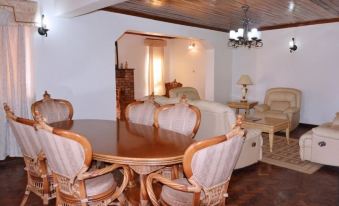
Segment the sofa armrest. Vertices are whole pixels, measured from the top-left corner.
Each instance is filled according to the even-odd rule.
[[[270,107],[268,105],[264,104],[259,104],[261,105],[256,105],[254,108],[256,112],[264,112],[270,110]]]
[[[336,116],[332,122],[332,124],[330,125],[335,126],[339,126],[339,111],[338,113],[337,111]]]
[[[300,108],[294,107],[290,107],[288,108],[283,112],[286,113],[295,113],[300,111]]]
[[[337,127],[318,126],[320,127],[313,128],[312,130],[315,135],[322,137],[326,137],[334,139],[339,139],[339,127],[335,126]]]

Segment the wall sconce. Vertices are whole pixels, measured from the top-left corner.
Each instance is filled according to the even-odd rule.
[[[192,43],[189,44],[188,49],[192,50],[195,49],[196,45],[193,41]]]
[[[38,33],[43,36],[47,37],[47,33],[49,30],[49,28],[48,30],[44,19],[44,15],[42,15],[41,18],[41,25],[42,26],[38,27]]]
[[[292,38],[292,41],[289,42],[289,46],[290,52],[291,53],[297,50],[297,45],[295,44],[295,40],[296,39]]]

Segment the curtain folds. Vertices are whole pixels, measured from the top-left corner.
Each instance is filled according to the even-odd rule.
[[[0,21],[0,101],[1,105],[0,114],[0,160],[4,159],[8,156],[21,156],[21,152],[19,147],[16,142],[15,138],[9,128],[6,119],[2,104],[6,103],[10,106],[17,116],[28,118],[30,113],[29,114],[30,103],[32,102],[31,71],[31,52],[32,34],[34,29],[31,25],[19,24],[15,23],[13,15],[10,10],[6,9],[0,7],[0,16],[2,17]]]
[[[153,93],[155,94],[153,95],[164,95],[165,93],[164,70],[164,47],[149,46],[148,51],[148,93],[149,95]]]

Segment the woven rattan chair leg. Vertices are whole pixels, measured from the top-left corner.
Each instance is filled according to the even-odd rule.
[[[179,177],[179,166],[178,165],[174,165],[172,166],[171,175],[171,179],[173,180],[174,179],[178,179]]]
[[[118,197],[119,205],[126,206],[124,205],[129,205],[127,200],[124,194],[123,193]]]
[[[223,198],[220,203],[220,206],[225,206],[226,202],[226,198]]]
[[[28,187],[26,187],[25,193],[23,198],[20,204],[20,206],[25,206],[26,203],[30,194],[30,189],[29,191]]]
[[[45,194],[43,197],[43,205],[48,205],[49,201],[48,196],[48,194]]]
[[[135,174],[133,170],[132,170],[130,167],[128,172],[129,176],[128,188],[131,188],[136,186],[135,178]]]

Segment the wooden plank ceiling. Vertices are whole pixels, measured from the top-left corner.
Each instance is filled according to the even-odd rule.
[[[250,8],[248,15],[253,22],[251,27],[256,27],[265,30],[290,27],[339,21],[339,0],[129,0],[104,9],[104,10],[109,11],[159,20],[169,22],[221,31],[227,31],[240,27],[243,14],[241,6],[249,4]]]

